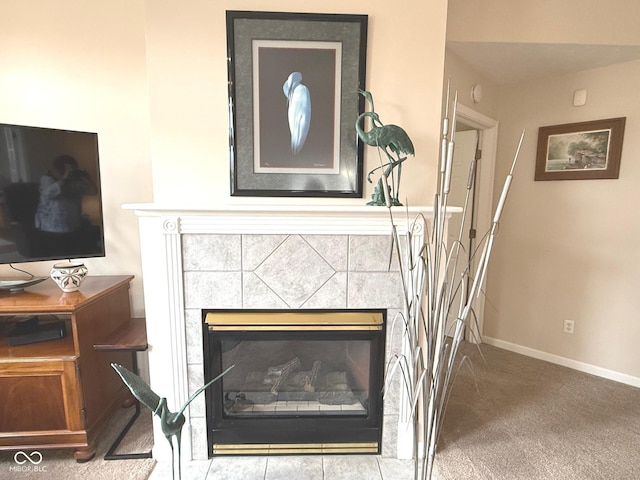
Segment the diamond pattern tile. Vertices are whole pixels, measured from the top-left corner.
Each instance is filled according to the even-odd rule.
[[[347,255],[348,251],[349,237],[345,235],[306,235],[302,238],[310,245],[337,271],[347,271]]]
[[[287,308],[287,304],[280,298],[259,278],[253,272],[245,272],[243,276],[243,308],[248,309],[254,308],[259,309],[280,309]]]
[[[256,269],[281,243],[287,239],[288,235],[277,235],[270,234],[266,235],[242,235],[242,265],[243,270],[252,271]]]
[[[347,307],[347,276],[346,272],[338,272],[333,276],[315,293],[304,303],[303,308],[326,309],[343,309]]]
[[[254,272],[273,292],[281,298],[292,308],[296,308],[300,306],[335,274],[335,270],[305,241],[299,235],[293,235],[277,247],[273,252]]]

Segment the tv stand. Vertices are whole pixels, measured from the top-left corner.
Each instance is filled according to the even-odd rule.
[[[51,448],[73,448],[76,461],[87,461],[95,455],[97,441],[116,409],[132,398],[129,391],[111,367],[111,361],[133,368],[130,352],[95,350],[94,345],[102,342],[131,320],[130,309],[129,286],[133,276],[88,276],[78,291],[64,294],[52,280],[47,279],[18,295],[0,295],[0,450],[37,450]],[[60,339],[24,345],[10,346],[4,334],[14,318],[29,315],[54,315],[66,323],[66,335]]]

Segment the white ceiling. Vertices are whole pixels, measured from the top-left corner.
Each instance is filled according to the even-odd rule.
[[[446,46],[466,63],[499,85],[512,84],[534,79],[576,72],[640,59],[640,46],[625,46],[558,44],[503,43],[481,42],[465,42],[449,41]]]

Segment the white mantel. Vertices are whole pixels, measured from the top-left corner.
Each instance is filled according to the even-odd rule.
[[[133,210],[138,217],[149,217],[180,218],[181,233],[201,232],[207,228],[216,233],[298,233],[337,234],[341,233],[370,234],[390,233],[390,215],[387,207],[357,206],[284,205],[270,205],[170,206],[159,204],[130,204],[123,207]],[[406,218],[413,220],[419,214],[430,219],[433,214],[433,207],[393,207],[392,211],[397,224],[406,225]],[[454,207],[451,212],[460,210]]]
[[[185,273],[185,262],[193,264],[193,252],[186,260],[183,239],[196,239],[196,243],[213,235],[217,241],[235,236],[256,239],[255,235],[276,236],[302,236],[310,239],[345,238],[353,252],[353,244],[369,244],[389,241],[391,230],[389,210],[384,207],[354,206],[248,205],[198,206],[169,206],[154,204],[131,204],[123,207],[134,211],[139,218],[144,291],[149,349],[149,364],[151,388],[159,394],[166,397],[171,410],[177,410],[203,381],[198,348],[202,348],[201,333],[191,305],[196,289],[190,279],[195,275]],[[207,439],[202,420],[205,399],[198,399],[185,411],[186,421],[182,438],[183,461],[206,457],[206,449],[202,453],[202,437]],[[407,424],[405,400],[396,400],[399,405],[396,417],[400,426],[397,430],[397,458],[411,457],[411,433],[403,426]],[[433,213],[432,207],[393,207],[393,214],[400,231],[406,231],[408,223],[420,216],[429,221]],[[170,450],[157,422],[154,426],[154,457],[161,461],[170,459]],[[348,267],[341,272],[342,278],[359,275],[360,279],[372,274],[365,271],[350,272]],[[413,233],[421,236],[424,231],[424,222],[419,222]],[[395,273],[375,271],[375,276]],[[239,272],[238,277],[251,275],[246,272]],[[369,253],[360,253],[367,262]],[[209,249],[203,257],[212,257]],[[401,308],[400,304],[384,308]],[[198,279],[204,274],[197,271]]]

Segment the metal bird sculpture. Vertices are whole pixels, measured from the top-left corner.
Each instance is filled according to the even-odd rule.
[[[380,165],[369,172],[366,179],[371,183],[371,175],[379,169],[383,169],[383,175],[387,177],[391,176],[390,197],[391,204],[395,206],[403,205],[398,199],[402,167],[402,163],[406,160],[408,155],[415,155],[414,146],[406,131],[397,125],[389,124],[385,125],[380,120],[379,115],[375,112],[372,94],[367,91],[357,90],[371,104],[371,111],[366,111],[357,118],[355,125],[359,138],[368,145],[376,147],[383,151],[388,158],[388,162]],[[383,182],[381,178],[375,188],[371,201],[366,205],[386,205]],[[364,131],[364,120],[368,117],[371,123],[369,131]],[[393,171],[398,166],[397,179]]]
[[[181,479],[181,463],[180,456],[181,434],[182,428],[185,422],[185,418],[183,413],[189,404],[202,392],[232,369],[235,365],[231,366],[212,380],[194,392],[177,412],[170,412],[167,405],[167,399],[156,394],[139,376],[120,365],[112,362],[111,365],[121,378],[136,399],[138,400],[148,408],[156,415],[160,417],[162,431],[169,442],[172,453],[172,472],[174,480],[175,478],[175,458],[172,437],[176,437],[177,444],[178,466],[178,478]]]
[[[292,72],[283,85],[283,90],[284,94],[287,99],[288,119],[289,127],[291,135],[291,150],[294,155],[298,153],[303,146],[306,140],[309,131],[311,119],[311,100],[309,90],[302,82],[302,76],[300,72]]]

